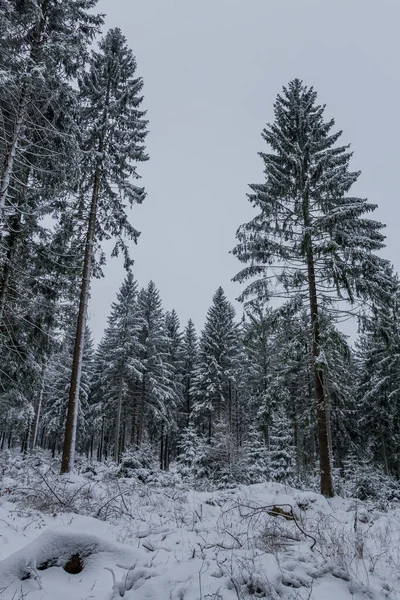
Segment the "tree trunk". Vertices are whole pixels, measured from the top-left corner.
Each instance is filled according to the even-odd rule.
[[[0,326],[3,319],[7,296],[9,283],[12,271],[12,265],[16,252],[18,240],[18,236],[21,230],[21,215],[19,213],[13,217],[12,226],[8,242],[8,247],[5,264],[4,264],[0,290]]]
[[[163,468],[165,471],[169,471],[169,435],[170,434],[166,433],[164,443],[164,453],[163,464]]]
[[[143,432],[144,409],[145,400],[146,386],[145,376],[143,373],[142,382],[140,400],[139,412],[138,419],[137,444],[137,448],[139,448],[142,442]]]
[[[229,432],[232,433],[233,431],[233,420],[232,399],[232,386],[231,381],[229,378],[228,385],[228,412]]]
[[[314,262],[312,250],[310,242],[307,254],[307,261],[309,292],[310,310],[312,330],[312,350],[314,377],[316,404],[317,416],[318,438],[320,458],[320,485],[321,493],[326,497],[333,497],[334,495],[329,449],[325,395],[322,369],[319,364],[320,350],[320,332]]]
[[[73,356],[73,362],[70,387],[64,443],[61,467],[61,473],[66,473],[72,470],[74,463],[75,454],[77,421],[79,406],[79,391],[81,375],[84,344],[84,339],[90,284],[90,280],[93,250],[97,213],[98,198],[100,190],[101,168],[99,165],[95,172],[89,220],[85,247],[85,251],[80,296],[79,309]],[[102,153],[102,142],[99,145],[99,153]]]
[[[118,400],[117,413],[116,420],[115,439],[114,458],[115,462],[119,463],[120,453],[120,440],[121,418],[122,411],[123,389],[123,377],[121,373],[119,385]]]
[[[389,470],[387,454],[386,447],[385,437],[382,425],[382,423],[380,423],[379,427],[381,440],[382,444],[381,449],[382,447],[382,457],[383,461],[384,473],[387,477],[389,474]]]
[[[162,424],[161,429],[160,448],[160,470],[163,470],[164,466],[164,427]]]
[[[101,433],[100,436],[100,440],[99,445],[97,451],[97,458],[98,462],[102,462],[103,453],[104,439],[104,416],[102,419]]]
[[[20,141],[23,133],[28,101],[26,89],[24,87],[21,92],[21,97],[19,103],[12,139],[7,153],[4,160],[4,165],[0,185],[0,218],[2,217],[8,194],[8,192],[14,168],[14,164]]]
[[[37,444],[37,440],[40,418],[44,391],[45,381],[45,375],[46,371],[47,361],[45,360],[43,364],[41,375],[41,385],[39,394],[36,402],[34,408],[34,417],[31,429],[30,438],[30,449],[33,450]]]
[[[137,426],[137,422],[138,414],[137,416],[138,402],[138,398],[140,391],[139,383],[135,382],[133,390],[132,399],[132,413],[131,428],[131,432],[130,443],[133,448],[136,442]]]
[[[190,377],[188,377],[186,388],[186,427],[189,427],[190,422],[191,408],[191,403],[190,388],[191,384]]]

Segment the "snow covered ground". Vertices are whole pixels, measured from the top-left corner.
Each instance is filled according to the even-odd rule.
[[[0,486],[0,600],[109,600],[123,597],[128,600],[234,600],[250,598],[319,600],[400,599],[400,507],[387,510],[350,499],[335,498],[329,501],[312,492],[302,492],[273,482],[214,492],[199,492],[191,490],[172,476],[159,484],[143,484],[134,479],[98,479],[81,475],[61,478],[39,470],[34,474],[27,470],[17,477],[4,476]]]

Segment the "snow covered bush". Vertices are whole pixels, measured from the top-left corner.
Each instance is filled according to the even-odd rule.
[[[137,477],[140,479],[146,480],[147,476],[152,472],[158,468],[154,452],[150,444],[144,443],[137,449],[129,449],[123,453],[120,466],[118,472],[118,476],[123,477]]]
[[[180,452],[177,458],[177,472],[182,475],[183,478],[191,480],[206,477],[206,471],[205,467],[206,457],[206,442],[205,438],[199,435],[194,427],[190,426],[183,430],[179,440],[179,446]]]
[[[348,457],[344,462],[344,466],[342,475],[338,477],[338,492],[345,496],[357,498],[361,500],[371,500],[377,502],[382,506],[387,502],[396,501],[400,501],[400,482],[391,477],[384,474],[382,470],[377,467],[368,456],[360,459],[353,455]]]
[[[270,473],[268,455],[267,449],[260,433],[256,428],[250,428],[248,435],[240,451],[238,465],[238,475],[240,483],[250,484],[259,483],[267,480]]]

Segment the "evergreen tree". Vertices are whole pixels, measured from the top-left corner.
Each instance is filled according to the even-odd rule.
[[[262,417],[261,426],[264,432],[265,445],[269,446],[269,430],[271,419],[271,408],[268,403],[271,374],[274,367],[273,360],[276,351],[275,344],[275,327],[273,311],[260,302],[252,301],[246,310],[243,326],[243,341],[245,357],[245,371],[243,378],[250,393],[250,401],[246,409],[253,422]]]
[[[80,189],[82,201],[87,210],[86,240],[83,263],[79,306],[64,445],[61,472],[69,472],[73,467],[74,459],[79,382],[84,345],[84,334],[94,249],[104,238],[115,237],[116,243],[113,254],[117,255],[121,249],[124,253],[126,267],[130,264],[128,249],[123,239],[124,234],[136,241],[139,234],[129,222],[123,200],[127,200],[130,206],[142,202],[145,196],[144,189],[136,186],[131,180],[139,177],[134,163],[148,159],[144,151],[144,143],[147,123],[144,119],[144,112],[137,109],[143,100],[140,95],[143,85],[142,78],[134,78],[136,70],[136,61],[120,30],[112,29],[99,44],[99,52],[92,52],[89,69],[80,81],[81,122],[84,127],[82,148],[84,160],[82,166],[83,177]]]
[[[183,375],[182,379],[183,387],[184,403],[182,407],[182,412],[185,418],[184,420],[186,427],[189,427],[193,405],[192,390],[192,386],[194,379],[197,362],[198,352],[198,342],[195,327],[193,322],[190,318],[184,331],[182,346],[183,364]]]
[[[209,439],[213,434],[213,422],[228,422],[231,431],[234,414],[234,387],[239,359],[239,333],[238,326],[235,322],[235,312],[220,286],[213,297],[213,303],[208,311],[205,326],[200,338],[198,363],[193,384],[193,392],[196,398],[194,410],[203,423],[207,427]]]
[[[394,289],[390,298],[374,304],[369,314],[364,317],[360,338],[357,342],[358,382],[356,420],[359,424],[357,440],[360,444],[364,458],[369,453],[376,465],[383,469],[384,474],[400,478],[399,460],[400,452],[400,329],[399,317],[400,296],[397,278],[393,277]]]
[[[179,453],[177,459],[177,470],[183,477],[201,479],[206,474],[204,469],[206,462],[206,457],[207,449],[206,440],[201,436],[198,433],[193,425],[190,425],[182,430],[179,437]]]
[[[70,373],[73,354],[73,323],[71,323],[61,342],[57,351],[52,354],[46,369],[44,387],[42,416],[39,427],[43,435],[45,445],[52,449],[54,455],[56,450],[61,451],[62,436],[65,425],[68,397]],[[94,351],[90,332],[88,328],[86,334],[87,340],[82,365],[82,374],[80,382],[80,395],[78,415],[79,435],[77,442],[82,450],[85,444],[85,439],[88,410],[88,401],[93,371]]]
[[[269,475],[269,462],[267,449],[262,434],[254,426],[250,426],[245,439],[243,446],[240,450],[239,469],[239,480],[246,484],[253,484],[262,482],[268,479]]]
[[[322,313],[321,324],[321,345],[323,349],[325,358],[325,370],[326,374],[325,381],[327,405],[328,427],[330,447],[335,466],[342,469],[346,455],[352,451],[359,434],[356,417],[357,411],[356,400],[357,392],[356,388],[357,374],[353,352],[349,346],[346,336],[337,329],[330,320],[324,318]]]
[[[167,417],[168,427],[162,426],[160,456],[160,467],[165,470],[169,469],[170,452],[174,445],[176,445],[176,439],[172,439],[176,432],[178,425],[178,411],[183,401],[183,371],[184,361],[182,339],[182,335],[178,316],[175,310],[165,313],[166,355],[171,375],[171,384],[175,399],[173,403],[167,403],[166,408],[168,413]]]
[[[294,473],[294,462],[295,464],[292,429],[290,422],[286,415],[283,407],[279,405],[274,412],[271,430],[271,438],[269,452],[269,461],[270,475],[272,479],[281,482],[289,482],[293,479]]]
[[[146,425],[147,433],[151,440],[160,440],[162,428],[168,432],[173,425],[171,420],[177,401],[176,389],[173,382],[174,372],[169,359],[168,346],[169,341],[166,333],[165,320],[159,293],[154,283],[151,281],[146,289],[140,290],[138,297],[138,307],[142,323],[142,327],[139,338],[142,348],[140,357],[142,365],[142,371],[136,400],[134,429],[135,429],[134,441],[136,446],[140,447],[143,441]]]
[[[309,306],[312,334],[312,350],[320,461],[321,492],[327,497],[334,494],[329,453],[324,375],[321,353],[320,313],[321,303],[333,304],[335,298],[352,302],[381,295],[385,284],[385,261],[373,253],[383,247],[382,225],[364,216],[376,208],[363,199],[346,196],[360,174],[349,170],[351,155],[347,146],[336,146],[341,132],[331,133],[335,120],[324,121],[324,107],[316,104],[317,96],[313,88],[308,88],[296,78],[279,95],[274,106],[275,121],[263,130],[263,138],[271,149],[270,153],[262,152],[265,176],[264,183],[251,185],[250,202],[260,211],[250,222],[240,227],[237,233],[238,243],[233,252],[242,263],[249,263],[234,279],[240,282],[253,279],[242,294],[242,300],[251,297],[267,298],[273,295],[285,298],[296,297]],[[338,308],[336,303],[330,315],[335,315]],[[272,278],[275,285],[273,290],[270,284]]]
[[[117,295],[117,301],[112,304],[108,324],[101,346],[101,352],[97,355],[102,367],[96,371],[100,377],[99,385],[104,412],[107,416],[107,423],[115,422],[114,460],[118,462],[123,451],[121,435],[123,425],[125,425],[128,415],[132,413],[132,399],[134,392],[134,383],[141,377],[142,367],[140,359],[141,347],[139,340],[142,323],[137,304],[137,285],[133,278],[133,274],[129,271]],[[123,424],[122,419],[126,417]],[[97,382],[93,382],[95,387]]]

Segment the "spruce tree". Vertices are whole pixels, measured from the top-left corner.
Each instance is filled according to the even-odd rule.
[[[400,454],[400,327],[399,319],[400,295],[398,278],[391,273],[393,280],[392,292],[389,298],[375,303],[363,319],[361,333],[356,345],[356,355],[358,366],[357,408],[353,411],[358,424],[356,441],[360,444],[361,455],[365,458],[368,452],[376,465],[383,469],[384,474],[400,478],[399,458]]]
[[[160,460],[160,468],[164,470],[169,470],[170,453],[174,445],[176,446],[176,433],[178,426],[179,410],[183,401],[183,372],[184,360],[182,340],[182,333],[180,330],[180,324],[178,316],[175,310],[165,313],[166,353],[166,357],[171,375],[171,384],[174,395],[174,402],[166,404],[167,418],[168,425],[162,426],[161,437]]]
[[[183,360],[183,379],[182,377],[183,387],[184,403],[182,408],[182,412],[184,416],[184,420],[186,427],[189,427],[193,405],[192,390],[192,384],[194,380],[198,354],[198,342],[195,327],[193,322],[190,318],[189,320],[183,334],[183,344],[182,348]]]
[[[271,408],[268,404],[270,380],[273,367],[273,358],[275,354],[274,341],[275,340],[273,311],[263,303],[254,301],[246,309],[243,326],[243,339],[246,367],[245,380],[250,396],[251,410],[253,421],[261,416],[262,421],[260,425],[264,433],[265,444],[269,446],[269,430],[271,419]]]
[[[274,412],[271,430],[271,439],[269,451],[269,469],[270,476],[273,480],[281,482],[289,482],[293,479],[294,473],[294,466],[295,462],[294,455],[293,437],[291,425],[283,407],[279,406]]]
[[[385,282],[384,271],[385,261],[375,254],[383,245],[382,225],[365,217],[376,207],[364,200],[346,195],[360,174],[349,170],[351,155],[347,146],[335,145],[342,132],[331,133],[335,120],[324,121],[325,107],[317,104],[317,95],[313,88],[306,87],[299,79],[294,79],[278,96],[274,106],[275,121],[264,128],[262,135],[271,152],[260,152],[264,164],[265,182],[251,185],[249,200],[259,212],[250,222],[241,226],[237,233],[238,244],[233,252],[246,266],[236,275],[235,280],[241,282],[252,279],[242,295],[243,300],[253,296],[266,299],[272,295],[282,298],[297,298],[308,305],[312,331],[311,346],[312,350],[320,461],[321,492],[328,497],[334,494],[329,453],[323,362],[321,358],[320,308],[322,302],[334,304],[334,300],[346,300],[352,303],[381,295]],[[338,308],[337,302],[331,312],[333,318]]]
[[[178,399],[173,379],[175,374],[170,362],[168,347],[169,342],[166,331],[165,319],[160,296],[155,284],[151,281],[147,288],[140,290],[138,297],[138,308],[142,323],[142,327],[139,338],[142,347],[140,358],[142,365],[142,370],[136,400],[134,427],[135,432],[134,439],[135,446],[140,447],[144,440],[145,432],[153,440],[160,440],[162,428],[168,431],[174,425],[171,421]]]
[[[243,446],[240,450],[239,473],[240,481],[246,484],[253,484],[262,482],[268,479],[270,473],[269,468],[269,460],[267,448],[261,432],[254,425],[249,427]]]
[[[234,398],[234,388],[239,361],[239,333],[238,326],[235,322],[235,312],[233,306],[227,299],[221,286],[214,294],[212,305],[208,311],[205,325],[200,338],[198,362],[192,388],[196,399],[194,409],[199,419],[207,429],[209,439],[213,434],[213,423],[222,421],[230,423],[228,428],[232,429]]]
[[[204,476],[204,467],[206,460],[206,451],[207,453],[206,441],[203,437],[199,435],[193,425],[191,425],[182,429],[179,438],[179,453],[177,459],[177,467],[178,471],[183,477],[194,478],[200,478]]]
[[[44,433],[45,444],[54,452],[62,450],[62,437],[65,426],[68,398],[70,374],[73,355],[73,347],[74,339],[73,335],[74,325],[72,321],[56,351],[52,355],[46,368],[43,397],[43,407],[39,427]],[[86,332],[87,342],[82,364],[82,374],[80,382],[80,388],[78,420],[80,437],[76,440],[81,446],[85,445],[86,421],[88,410],[88,399],[90,391],[93,369],[94,353],[89,328]]]
[[[120,30],[112,29],[100,42],[98,52],[92,52],[89,69],[80,81],[81,123],[84,128],[82,147],[84,159],[82,165],[83,176],[80,188],[80,199],[86,211],[86,241],[83,261],[79,308],[75,340],[74,357],[71,376],[70,392],[61,472],[68,472],[73,468],[75,447],[79,383],[84,344],[84,333],[95,246],[105,239],[113,237],[117,240],[112,254],[117,255],[121,249],[125,257],[125,265],[129,266],[131,262],[124,236],[136,241],[139,234],[129,222],[124,201],[131,205],[142,202],[145,196],[144,189],[135,185],[132,180],[139,177],[135,162],[148,160],[144,148],[147,123],[144,119],[144,112],[138,108],[142,101],[141,91],[143,86],[143,79],[135,77],[136,61]]]
[[[101,363],[101,369],[97,370],[101,380],[101,400],[105,406],[108,422],[115,422],[114,460],[118,462],[123,451],[121,441],[122,425],[122,417],[132,413],[132,398],[134,391],[134,383],[142,374],[142,365],[140,359],[141,346],[139,340],[142,323],[137,304],[137,285],[130,270],[117,294],[117,300],[112,305],[107,327],[101,344],[102,352],[97,356]]]

